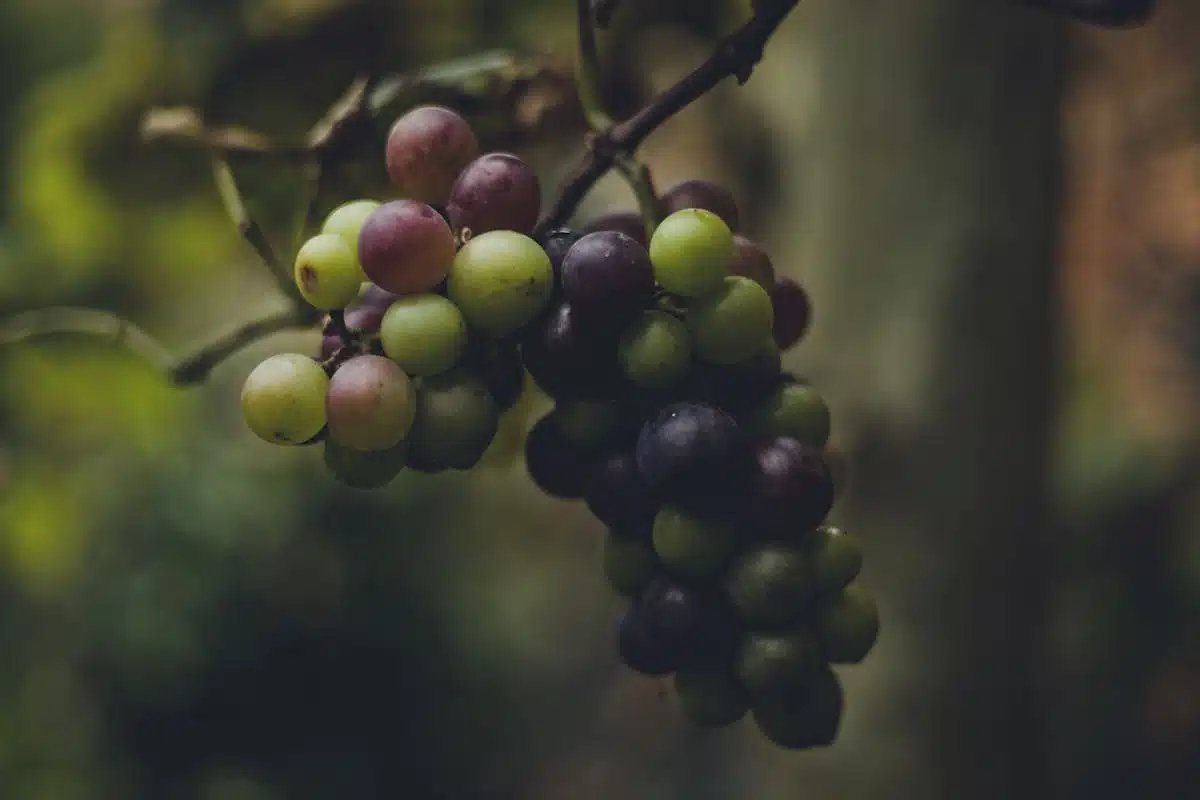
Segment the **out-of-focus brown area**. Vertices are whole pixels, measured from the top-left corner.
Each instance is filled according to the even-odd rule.
[[[470,475],[407,475],[373,494],[338,488],[313,450],[273,449],[253,439],[239,419],[238,386],[257,360],[284,349],[316,350],[316,334],[277,335],[222,365],[202,389],[176,392],[124,353],[75,339],[0,349],[0,798],[19,800],[510,798],[525,800],[820,798],[1177,800],[1200,787],[1200,6],[1166,0],[1145,29],[1099,32],[1006,0],[806,1],[775,38],[747,86],[725,84],[655,132],[642,154],[661,188],[694,176],[725,182],[737,196],[746,231],[813,295],[814,327],[785,363],[814,380],[834,410],[834,442],[850,463],[850,489],[832,515],[865,543],[864,584],[879,598],[884,632],[866,663],[841,670],[847,704],[836,746],[792,754],[767,745],[748,722],[709,734],[687,728],[665,682],[640,679],[616,663],[612,628],[622,606],[605,584],[597,559],[602,528],[579,506],[541,497],[522,471],[519,434],[546,401],[522,402],[480,468]],[[138,141],[141,114],[152,105],[200,107],[207,119],[286,137],[301,134],[369,63],[400,72],[498,47],[570,59],[575,7],[564,0],[10,0],[0,9],[0,313],[71,302],[125,313],[174,348],[276,304],[270,281],[223,215],[203,153]],[[749,0],[625,2],[602,46],[611,111],[622,116],[685,72],[749,11]],[[554,91],[531,99],[517,125],[474,107],[471,120],[487,148],[514,149],[537,166],[548,193],[569,168],[583,140],[577,107]],[[304,184],[297,170],[249,160],[235,164],[250,209],[282,249]],[[361,195],[387,196],[380,146],[368,146],[332,174],[326,205]],[[633,204],[627,187],[608,177],[580,213]]]

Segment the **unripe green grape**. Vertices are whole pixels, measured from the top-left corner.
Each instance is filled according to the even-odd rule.
[[[773,627],[791,622],[803,613],[814,593],[815,585],[813,565],[808,555],[799,549],[776,543],[768,543],[748,552],[736,562],[726,577],[726,589],[733,605],[743,620],[753,627]]]
[[[735,674],[726,669],[688,669],[677,672],[674,678],[674,685],[684,715],[694,724],[701,727],[725,727],[739,721],[748,711],[748,695]]]
[[[348,201],[334,209],[326,218],[321,229],[321,233],[330,234],[335,234],[341,237],[354,255],[355,263],[359,265],[358,256],[359,235],[366,220],[382,203],[367,199]]]
[[[729,274],[734,255],[733,235],[726,223],[715,214],[704,209],[691,208],[678,211],[665,218],[655,230],[650,242],[649,251],[656,281],[668,291],[689,298],[702,297],[720,289],[723,281]]]
[[[823,525],[805,538],[802,547],[812,564],[817,594],[824,595],[840,592],[858,577],[863,563],[863,553],[856,539],[837,526]]]
[[[395,363],[381,356],[360,354],[341,365],[330,380],[326,403],[330,439],[346,447],[366,451],[380,451],[390,449],[405,439],[412,427],[416,408],[415,389],[407,374]]]
[[[428,376],[448,370],[458,362],[467,345],[468,335],[465,319],[457,307],[447,299],[435,294],[403,296],[395,300],[384,315],[379,330],[380,343],[386,355],[412,376]]]
[[[861,662],[873,647],[878,637],[880,626],[878,607],[870,594],[855,584],[850,584],[838,595],[818,610],[816,628],[823,652],[828,662],[836,664],[855,664]]]
[[[555,422],[563,437],[574,445],[585,448],[594,448],[605,444],[617,430],[620,424],[620,410],[613,403],[587,400],[568,400],[557,403],[554,412]]]
[[[788,436],[816,448],[824,448],[830,435],[831,417],[829,409],[821,395],[811,386],[798,383],[790,383],[779,387],[772,395],[749,416],[745,423],[748,429],[758,434]]]
[[[834,671],[825,665],[816,671],[803,687],[764,698],[752,708],[753,717],[762,734],[776,746],[795,750],[829,746],[835,741],[840,725],[844,704],[844,691]]]
[[[705,519],[668,506],[660,510],[655,518],[652,537],[655,551],[662,562],[669,569],[682,575],[694,577],[705,577],[715,575],[730,561],[738,545],[737,532],[728,524],[715,519]]]
[[[773,309],[770,295],[758,284],[752,280],[741,276],[728,276],[717,291],[693,302],[689,307],[687,322],[697,356],[714,364],[725,365],[736,364],[753,356],[767,336],[771,335],[773,320]]]
[[[246,424],[255,435],[267,442],[284,445],[298,445],[309,441],[326,426],[326,394],[331,381],[320,365],[307,355],[287,353],[271,356],[259,364],[245,380],[241,394],[241,405]]]
[[[358,297],[365,276],[360,267],[355,254],[340,235],[329,233],[323,233],[309,239],[299,250],[296,257],[293,277],[304,299],[318,309],[327,311],[346,307]]]
[[[661,311],[645,311],[623,334],[620,340],[618,354],[624,373],[635,383],[650,388],[662,388],[674,384],[686,375],[691,359],[691,342],[686,325],[676,317]]]
[[[736,667],[738,677],[752,695],[760,697],[802,689],[822,667],[821,650],[815,638],[806,632],[794,631],[774,634],[750,634],[743,642],[738,657]]]
[[[496,435],[499,423],[499,411],[481,378],[460,367],[423,379],[417,393],[416,417],[409,440],[411,462],[459,470],[469,469],[477,464]]]
[[[641,591],[654,578],[657,563],[653,549],[647,543],[637,540],[609,533],[604,539],[602,559],[604,573],[613,589],[621,595],[632,597]]]
[[[390,449],[371,452],[357,450],[349,448],[332,441],[327,441],[324,446],[324,463],[337,481],[351,488],[362,490],[375,490],[387,485],[401,472],[405,465],[407,454],[407,443],[403,441]]]
[[[550,299],[554,281],[552,265],[546,253],[532,238],[513,231],[497,230],[474,236],[458,251],[451,268],[447,286],[449,299],[461,310],[469,325],[494,336],[506,336],[525,325],[544,309]]]

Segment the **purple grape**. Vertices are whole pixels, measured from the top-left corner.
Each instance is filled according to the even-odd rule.
[[[525,330],[522,339],[522,354],[526,368],[538,386],[547,394],[556,399],[572,399],[613,395],[624,385],[624,377],[617,358],[616,335],[591,329],[581,321],[570,303],[560,302]]]
[[[644,616],[650,633],[676,653],[677,667],[719,662],[731,657],[735,651],[738,637],[736,619],[725,601],[717,590],[659,579],[647,586],[639,600],[639,613]]]
[[[400,200],[383,204],[366,219],[359,236],[359,258],[366,276],[382,290],[399,295],[427,292],[435,287],[446,277],[455,257],[456,248],[452,232],[440,215],[430,206],[414,200]]]
[[[735,419],[717,407],[703,404],[677,403],[664,409],[658,416],[643,427],[637,442],[636,457],[640,473],[652,493],[666,502],[693,508],[721,507],[736,501],[752,468],[751,454]]]
[[[602,231],[617,231],[625,234],[636,241],[644,247],[648,247],[648,240],[645,221],[640,212],[633,210],[616,210],[600,214],[585,225],[582,232],[586,234]]]
[[[647,621],[637,608],[631,608],[619,620],[617,632],[617,649],[619,657],[626,666],[641,674],[654,677],[668,675],[676,669],[676,657],[667,644],[651,630]]]
[[[730,270],[731,274],[744,276],[754,280],[770,293],[774,290],[776,278],[773,264],[768,254],[761,246],[749,239],[739,234],[734,236],[734,258]]]
[[[787,350],[799,342],[807,331],[811,321],[811,305],[807,292],[793,279],[786,277],[778,277],[771,292],[774,311],[773,336],[780,350]]]
[[[630,236],[616,231],[603,231],[585,235],[570,248],[563,260],[561,273],[563,294],[576,310],[595,324],[601,321],[610,326],[621,325],[645,306],[655,292],[654,272],[647,250]]]
[[[391,180],[408,198],[431,204],[445,204],[457,178],[464,168],[479,156],[479,145],[471,127],[464,118],[450,109],[438,106],[421,106],[408,112],[395,121],[389,133],[386,146],[386,165]]]
[[[502,411],[512,408],[520,398],[525,384],[525,371],[517,344],[510,340],[499,340],[481,337],[474,337],[469,340],[463,359],[470,369],[483,379],[498,408]]]
[[[730,190],[709,181],[694,179],[684,181],[674,186],[663,195],[662,204],[665,216],[684,209],[703,209],[711,212],[721,218],[735,234],[739,228],[739,211],[735,200]]]
[[[446,208],[455,231],[469,230],[472,236],[495,230],[509,230],[529,234],[536,224],[541,207],[541,188],[536,174],[531,167],[518,157],[507,153],[490,153],[477,158],[464,169],[454,185]]]
[[[608,454],[599,461],[586,486],[585,500],[590,511],[607,526],[615,526],[627,521],[641,520],[653,516],[657,509],[657,505],[644,483],[639,472],[633,451],[620,450]]]
[[[527,471],[536,486],[551,497],[567,500],[582,499],[588,478],[594,468],[594,454],[572,444],[563,437],[551,413],[539,420],[528,433],[525,444],[525,459]]]
[[[561,276],[563,260],[569,250],[584,234],[564,228],[560,228],[552,231],[540,239],[539,243],[549,256],[555,277],[555,289],[561,289]]]
[[[834,486],[831,474],[819,450],[787,436],[776,436],[758,442],[754,449],[756,467],[753,472],[749,492],[750,508],[762,526],[769,531],[784,534],[802,532],[816,528],[824,519],[833,505]]]

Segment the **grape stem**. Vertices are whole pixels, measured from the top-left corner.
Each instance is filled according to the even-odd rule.
[[[49,307],[16,315],[0,326],[0,346],[23,343],[41,338],[64,335],[88,337],[109,344],[124,347],[157,371],[164,374],[171,385],[180,387],[198,384],[204,381],[216,365],[253,342],[271,334],[306,325],[309,321],[306,315],[297,314],[294,309],[272,312],[240,325],[201,344],[182,357],[175,358],[167,348],[140,327],[114,313],[100,310],[70,307]]]
[[[745,24],[719,41],[712,55],[690,73],[663,92],[629,119],[590,135],[585,153],[564,182],[554,202],[538,223],[534,233],[543,234],[565,223],[597,182],[614,167],[621,156],[633,154],[646,138],[670,118],[704,95],[726,78],[734,77],[740,85],[749,80],[754,68],[761,59],[766,43],[801,0],[760,0],[754,4],[754,14]]]

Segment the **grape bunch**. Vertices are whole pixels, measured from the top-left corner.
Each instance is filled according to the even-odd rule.
[[[251,372],[241,392],[245,421],[257,437],[282,445],[320,445],[332,476],[355,489],[380,489],[402,471],[468,470],[478,464],[499,430],[500,418],[532,387],[554,404],[524,435],[525,466],[534,484],[550,498],[583,502],[604,527],[603,570],[615,590],[632,601],[616,627],[617,652],[627,666],[643,675],[673,678],[681,709],[697,726],[724,727],[750,714],[769,741],[793,750],[832,744],[842,716],[842,688],[830,665],[858,663],[873,646],[880,625],[875,603],[857,582],[863,556],[854,538],[826,522],[838,488],[828,447],[830,410],[809,381],[782,370],[781,353],[799,343],[809,327],[809,296],[794,280],[777,275],[767,251],[739,232],[739,210],[730,192],[706,180],[685,180],[660,197],[662,221],[651,228],[637,211],[608,212],[574,228],[537,231],[542,191],[532,167],[511,153],[483,153],[467,121],[449,109],[425,105],[397,119],[388,136],[385,167],[401,199],[355,199],[334,209],[295,257],[294,278],[305,300],[329,314],[320,353],[273,355]]]

